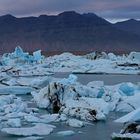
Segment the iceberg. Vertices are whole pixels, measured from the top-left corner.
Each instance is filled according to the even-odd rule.
[[[2,66],[7,65],[14,66],[17,68],[18,66],[27,65],[31,68],[31,65],[39,64],[39,68],[52,73],[55,72],[64,72],[83,73],[95,73],[100,74],[98,73],[105,74],[138,74],[140,73],[139,66],[139,52],[133,52],[128,56],[122,55],[124,56],[118,56],[112,53],[107,54],[103,52],[100,53],[96,52],[91,53],[84,56],[80,56],[74,55],[70,53],[65,53],[44,58],[46,57],[42,55],[41,54],[41,50],[35,51],[32,55],[27,52],[24,52],[21,47],[18,46],[13,53],[4,54],[1,59],[1,63],[0,63]],[[36,71],[38,70],[33,70]]]
[[[18,45],[15,49],[15,52],[13,54],[14,57],[19,57],[19,58],[24,56],[25,55],[21,47],[19,46]]]
[[[38,63],[41,63],[44,57],[44,56],[41,55],[41,50],[39,50],[34,52],[33,53],[33,60]]]
[[[113,139],[126,139],[139,140],[140,138],[140,125],[137,123],[133,122],[131,123],[125,124],[124,128],[119,132],[121,133],[113,133],[112,136]]]
[[[9,119],[7,122],[8,126],[13,127],[21,127],[21,120],[18,118],[14,119]]]
[[[115,121],[115,122],[122,123],[131,122],[136,121],[140,121],[140,108],[139,108],[135,110],[120,118],[116,120]]]
[[[1,63],[4,65],[15,65],[20,64],[18,65],[25,64],[29,64],[38,63],[42,63],[42,62],[44,58],[45,57],[41,55],[41,51],[40,50],[33,52],[33,55],[31,55],[27,52],[24,52],[22,48],[19,46],[18,45],[15,49],[15,51],[13,53],[5,54],[2,56]]]
[[[33,92],[32,93],[34,100],[40,108],[47,108],[48,110],[52,110],[52,112],[56,113],[60,112],[58,113],[66,114],[66,115],[74,117],[79,118],[86,120],[95,120],[93,121],[100,120],[105,120],[107,114],[109,113],[110,109],[109,104],[103,100],[100,96],[100,98],[98,98],[99,90],[97,90],[93,88],[82,85],[81,84],[77,82],[77,77],[70,76],[71,77],[67,79],[63,79],[56,82],[52,82],[46,87],[41,89],[39,93]]]
[[[81,121],[76,119],[68,119],[66,122],[67,125],[74,127],[83,127],[84,125],[85,124]]]
[[[67,79],[65,79],[65,78],[61,80],[60,79],[60,83],[62,83],[64,85],[71,84],[75,84],[73,83],[77,82],[78,77],[76,75],[72,74],[71,73]]]
[[[139,108],[140,106],[140,101],[139,103],[140,95],[139,93],[134,94],[136,95],[125,97],[123,96],[121,99],[121,100],[117,106],[116,111],[123,112],[130,112],[135,110]]]
[[[140,134],[134,134],[130,133],[124,134],[113,133],[112,136],[112,138],[113,140],[118,139],[125,139],[128,140],[126,139],[130,140],[128,139],[133,140],[139,140],[140,138]]]
[[[31,114],[26,115],[24,116],[24,120],[27,122],[34,123],[48,123],[57,121],[58,117],[59,119],[59,114],[49,114],[43,115],[39,117],[35,116]]]
[[[140,61],[140,52],[131,52],[128,57],[129,59],[136,60]]]
[[[131,96],[134,95],[134,90],[135,90],[132,84],[130,83],[124,83],[122,84],[121,84],[119,89],[121,89],[119,90],[123,92],[121,93],[127,96]]]

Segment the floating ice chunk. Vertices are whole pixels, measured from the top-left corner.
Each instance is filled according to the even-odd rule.
[[[15,52],[12,54],[16,57],[21,57],[25,54],[24,53],[21,47],[19,46],[18,45],[15,49]]]
[[[123,92],[120,94],[123,94],[127,96],[131,96],[134,95],[134,90],[135,90],[132,84],[130,83],[125,83],[121,84],[119,89],[121,89],[119,90]]]
[[[35,79],[31,81],[30,85],[33,87],[42,88],[47,87],[45,86],[49,85],[49,82],[51,82],[53,78],[51,77],[46,77],[39,79]]]
[[[71,136],[75,134],[75,132],[71,130],[66,130],[68,131],[61,131],[57,132],[57,135],[60,136]]]
[[[62,85],[74,84],[76,82],[77,82],[78,77],[76,75],[72,74],[71,73],[67,79],[65,79],[65,78],[61,80],[60,79],[60,83],[64,84]]]
[[[4,116],[4,119],[8,119],[13,118],[11,119],[16,118],[22,118],[28,114],[24,112],[11,112],[13,113],[9,113]]]
[[[4,112],[7,114],[8,113],[16,112],[17,113],[22,112],[26,112],[27,106],[27,104],[26,103],[21,101],[20,99],[18,102],[18,98],[17,100],[15,100],[13,104],[7,105],[4,106],[4,110],[5,108]]]
[[[76,119],[70,119],[65,123],[68,125],[74,127],[83,127],[84,125],[85,124],[81,121]]]
[[[83,120],[96,121],[101,120],[105,120],[106,118],[105,114],[101,111],[105,111],[106,113],[109,111],[106,112],[106,108],[105,110],[102,110],[102,108],[98,108],[99,105],[98,103],[98,106],[93,106],[94,102],[94,98],[92,101],[92,104],[89,104],[91,103],[87,101],[82,99],[78,99],[80,100],[67,100],[65,106],[66,104],[66,108],[64,108],[63,113],[73,117],[79,118]]]
[[[38,107],[41,108],[46,108],[50,105],[50,101],[48,97],[48,87],[44,87],[46,88],[42,88],[39,93],[33,92],[31,93],[33,97],[36,102]]]
[[[13,127],[21,127],[21,121],[18,117],[17,119],[9,119],[7,122],[8,126]]]
[[[23,52],[22,48],[18,46],[19,47],[16,47],[14,52],[13,53],[5,54],[2,56],[2,60],[1,61],[3,65],[14,65],[21,64],[19,65],[24,64],[28,64],[37,63],[41,63],[44,57],[41,55],[41,51],[40,50],[35,52],[33,52],[33,55],[29,55],[29,53]]]
[[[116,108],[116,111],[123,112],[130,112],[140,107],[140,100],[139,102],[140,97],[140,93],[135,94],[134,96],[130,96],[124,97],[123,95],[123,97],[119,103]]]
[[[116,55],[112,53],[108,53],[108,55],[109,59],[115,61],[117,59]]]
[[[140,61],[140,52],[131,52],[128,57],[129,58],[133,60],[135,60],[135,59]]]
[[[59,115],[60,114],[49,114],[43,115],[39,117],[37,117],[31,114],[24,116],[25,121],[35,123],[47,123],[54,122],[58,119]]]
[[[41,123],[37,124],[35,126],[31,127],[17,128],[4,128],[0,131],[4,132],[8,134],[22,136],[26,136],[41,135],[47,135],[51,133],[55,127],[56,126],[46,124],[42,124]]]
[[[124,139],[128,140],[126,139],[130,140],[128,139],[133,140],[139,140],[140,138],[140,134],[133,133],[135,134],[130,133],[122,134],[114,133],[113,132],[112,137],[114,140],[116,139],[116,140],[118,139],[122,140],[120,139],[124,140],[122,139],[126,140]]]
[[[66,106],[71,107],[80,107],[85,108],[94,109],[98,111],[100,111],[107,115],[109,112],[109,104],[107,103],[102,99],[94,98],[82,97],[78,100],[69,100],[66,102]]]
[[[11,104],[14,100],[15,96],[13,95],[1,95],[0,98],[0,107],[3,107],[4,105]],[[2,109],[3,111],[3,108],[0,109],[1,110]]]
[[[116,120],[115,121],[115,122],[122,123],[131,122],[136,121],[140,121],[140,108],[139,108],[135,110],[120,118]]]
[[[40,50],[33,52],[33,58],[35,62],[40,63],[41,63],[42,59],[41,50]]]
[[[46,114],[39,117],[42,118],[40,119],[46,120],[47,123],[53,122],[57,120],[59,118],[59,114]]]
[[[91,60],[95,60],[97,57],[97,56],[96,52],[92,52],[90,53],[85,55],[84,57]]]
[[[97,87],[103,87],[104,86],[104,82],[102,81],[92,81],[91,83],[90,81],[87,85],[87,86],[92,88]]]
[[[35,123],[42,123],[40,118],[37,117],[30,114],[25,116],[24,115],[24,120],[28,122]]]
[[[14,86],[9,86],[11,87],[7,86],[9,87],[0,87],[0,94],[27,94],[32,92],[33,90],[34,92],[34,89],[30,87]]]
[[[20,138],[17,140],[43,140],[44,138],[43,137],[31,136],[29,137]]]
[[[98,112],[96,116],[97,121],[98,120],[102,120],[102,121],[106,120],[106,117],[102,112]]]
[[[62,121],[66,121],[67,120],[67,116],[65,114],[61,114],[59,119],[57,120],[60,121],[58,120]]]

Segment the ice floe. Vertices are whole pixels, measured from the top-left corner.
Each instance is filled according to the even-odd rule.
[[[128,57],[129,58],[133,60],[136,60],[140,61],[140,52],[131,52]]]
[[[14,119],[9,119],[7,122],[8,126],[13,127],[21,127],[21,120],[18,118]]]
[[[84,125],[85,124],[81,121],[76,119],[68,119],[66,122],[67,125],[74,127],[83,127]]]
[[[20,138],[17,140],[43,140],[45,138],[36,136],[31,136],[29,137]]]
[[[7,133],[8,134],[22,136],[30,136],[39,135],[39,136],[43,135],[47,135],[51,133],[55,127],[56,126],[45,124],[39,123],[34,126],[30,127],[16,128],[4,128],[0,131]]]
[[[72,54],[68,53],[62,53],[64,54],[52,56],[47,58],[46,61],[47,61],[48,69],[49,69],[55,72],[69,72],[71,71],[75,73],[102,73],[125,74],[139,74],[140,72],[139,67],[140,63],[138,60],[134,59],[133,60],[129,57],[122,55],[124,56],[116,56],[116,55],[112,53],[102,55],[100,55],[104,57],[98,57],[99,55],[97,57],[96,53],[93,53],[93,57],[91,54],[86,57],[84,56],[76,56]]]
[[[114,140],[117,139],[126,139],[139,140],[140,138],[140,127],[139,123],[131,122],[133,123],[130,123],[126,124],[122,130],[121,129],[120,133],[114,133],[113,132],[112,137]]]
[[[71,130],[67,130],[65,131],[61,131],[57,132],[57,135],[60,136],[71,136],[75,134],[75,132]]]
[[[123,123],[136,121],[140,121],[140,108],[137,109],[122,117],[114,121],[116,122]]]
[[[3,87],[0,87],[0,94],[14,94],[12,95],[17,94],[27,94],[31,93],[34,89],[30,87],[27,87],[23,86],[25,87],[19,86],[7,86]]]

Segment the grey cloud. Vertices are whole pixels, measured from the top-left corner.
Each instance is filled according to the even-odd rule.
[[[44,14],[54,14],[70,10],[74,10],[81,13],[86,12],[94,12],[100,16],[110,19],[113,18],[117,18],[121,19],[128,18],[139,18],[140,13],[139,8],[140,10],[140,0],[0,0],[0,14],[2,15],[10,13],[16,16],[26,16]]]

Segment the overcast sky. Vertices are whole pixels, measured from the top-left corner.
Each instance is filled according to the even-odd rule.
[[[53,14],[57,14],[64,11],[68,11],[73,10],[82,13],[92,12],[95,13],[100,16],[113,21],[114,20],[122,20],[132,18],[136,19],[140,19],[140,0],[0,0],[0,15],[11,14],[15,16],[21,17],[22,16],[37,16],[41,14],[49,14],[47,15]]]

